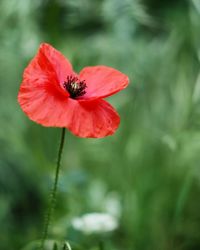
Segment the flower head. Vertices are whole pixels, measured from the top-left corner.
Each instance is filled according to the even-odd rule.
[[[74,218],[72,221],[72,226],[77,230],[81,231],[86,234],[99,233],[104,233],[114,231],[118,226],[118,222],[116,218],[116,217],[106,213],[89,213],[87,214],[86,214],[81,217]]]
[[[123,89],[128,85],[129,80],[126,75],[110,67],[104,66],[95,66],[83,68],[79,74],[74,71],[69,61],[58,51],[48,44],[41,44],[37,54],[32,60],[24,71],[22,84],[21,84],[18,96],[18,101],[22,109],[30,119],[44,126],[53,127],[66,127],[74,134],[80,137],[87,137],[98,138],[113,134],[118,127],[120,120],[119,116],[112,106],[102,98],[110,96]]]

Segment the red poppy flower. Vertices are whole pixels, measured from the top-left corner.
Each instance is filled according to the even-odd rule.
[[[114,133],[118,127],[120,121],[120,117],[110,104],[103,99],[125,88],[128,84],[129,80],[127,76],[116,70],[110,67],[104,66],[98,66],[86,67],[78,74],[74,71],[69,61],[58,51],[48,44],[41,44],[38,52],[26,68],[23,75],[23,80],[19,90],[18,99],[20,106],[30,119],[44,126],[63,127],[67,127],[74,135],[81,137],[89,137],[98,138],[110,135]]]

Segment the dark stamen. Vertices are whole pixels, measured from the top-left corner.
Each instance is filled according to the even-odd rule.
[[[67,80],[65,81],[63,85],[66,90],[67,90],[70,95],[70,97],[74,99],[80,96],[83,96],[86,92],[85,90],[87,86],[86,85],[85,80],[81,81],[76,77],[72,75],[68,76],[67,75]]]

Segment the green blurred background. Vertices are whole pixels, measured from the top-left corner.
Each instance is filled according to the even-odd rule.
[[[92,212],[105,212],[107,199],[113,201],[121,212],[119,229],[105,237],[105,250],[200,250],[200,73],[200,0],[194,0],[51,0],[0,0],[0,156],[0,250],[21,249],[30,242],[40,238],[43,227],[44,211],[46,207],[53,178],[60,132],[58,128],[44,128],[30,121],[22,112],[16,99],[23,71],[29,61],[35,54],[40,43],[45,41],[50,43],[70,59],[77,73],[83,66],[103,64],[116,68],[131,77],[129,88],[108,99],[121,115],[121,126],[114,136],[102,139],[80,139],[67,132],[63,157],[58,199],[50,234],[51,239],[61,240],[70,239],[75,249],[96,250],[98,239],[76,232],[69,223],[73,217]]]

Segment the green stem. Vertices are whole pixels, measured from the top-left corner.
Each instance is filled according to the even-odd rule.
[[[105,246],[103,240],[100,240],[99,243],[99,250],[105,250]]]
[[[60,143],[57,160],[56,167],[55,177],[53,187],[50,196],[50,200],[46,216],[44,225],[44,229],[43,236],[41,240],[40,250],[44,250],[44,245],[46,238],[47,240],[49,226],[51,221],[52,214],[54,210],[56,202],[56,198],[57,190],[59,175],[61,158],[64,145],[65,135],[65,128],[62,128]]]

